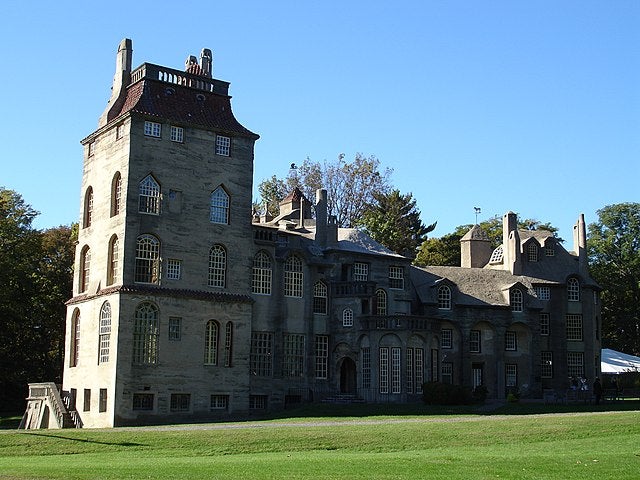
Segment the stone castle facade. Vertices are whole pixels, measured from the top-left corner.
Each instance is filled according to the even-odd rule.
[[[599,373],[600,353],[598,287],[587,273],[585,224],[582,216],[575,226],[573,251],[568,251],[546,231],[518,231],[514,213],[505,214],[503,244],[494,250],[478,225],[462,239],[461,267],[415,268],[407,258],[386,249],[358,230],[338,228],[327,212],[326,191],[318,191],[312,205],[297,189],[282,202],[278,218],[251,218],[255,134],[243,127],[233,116],[227,83],[213,78],[211,51],[204,49],[199,60],[189,56],[184,72],[146,63],[132,71],[132,41],[124,40],[119,47],[111,97],[95,132],[85,138],[79,235],[76,256],[73,298],[68,301],[63,395],[78,424],[94,427],[225,418],[339,396],[371,402],[420,402],[423,382],[434,381],[486,387],[490,398],[503,399],[512,390],[527,398],[542,398],[544,389],[565,390],[570,376],[593,378]]]

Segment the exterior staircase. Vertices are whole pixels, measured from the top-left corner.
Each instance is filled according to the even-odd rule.
[[[34,429],[49,428],[53,429],[66,428],[82,428],[82,422],[78,413],[75,407],[75,399],[67,392],[60,393],[58,386],[51,382],[44,382],[42,383],[33,383],[29,384],[29,395],[27,398],[27,406],[19,427],[21,429]]]

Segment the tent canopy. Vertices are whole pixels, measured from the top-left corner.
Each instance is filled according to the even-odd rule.
[[[620,352],[610,349],[602,349],[601,356],[601,373],[615,374],[633,371],[640,371],[640,357]]]

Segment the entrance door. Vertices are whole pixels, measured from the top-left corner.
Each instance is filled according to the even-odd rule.
[[[357,386],[356,383],[356,366],[354,361],[350,357],[345,357],[342,362],[340,369],[340,393],[349,394],[355,394]]]
[[[472,363],[472,386],[474,389],[479,386],[483,384],[483,364],[478,364],[474,363],[473,365]]]

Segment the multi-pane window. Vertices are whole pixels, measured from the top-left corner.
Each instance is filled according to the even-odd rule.
[[[158,139],[161,135],[161,124],[156,122],[146,121],[145,120],[144,127],[144,135],[154,137],[158,137]]]
[[[270,332],[252,332],[251,343],[250,364],[251,374],[255,376],[266,377],[270,377],[272,374],[272,367],[273,363],[272,352],[273,334]]]
[[[266,409],[267,405],[267,395],[250,395],[249,400],[249,410],[262,410]]]
[[[408,347],[406,351],[406,369],[407,389],[407,393],[411,393],[422,394],[422,385],[424,381],[424,350],[421,348]]]
[[[152,175],[147,175],[139,184],[139,212],[149,214],[160,214],[160,187],[157,181],[153,177]]]
[[[209,253],[208,286],[224,288],[226,284],[226,277],[227,255],[226,251],[222,245],[214,245],[211,249]]]
[[[545,245],[545,255],[549,257],[555,256],[555,249],[553,244],[552,243]]]
[[[182,393],[172,393],[170,399],[170,410],[173,412],[188,412],[190,408],[190,404],[191,396],[190,394]]]
[[[88,188],[85,194],[84,208],[83,223],[84,228],[90,227],[92,223],[93,211],[93,206],[94,202],[93,191],[92,187],[88,187]]]
[[[313,313],[318,314],[327,314],[327,305],[328,301],[327,294],[327,287],[325,283],[321,282],[317,282],[314,284],[313,295]]]
[[[529,262],[537,262],[538,260],[538,246],[535,242],[531,241],[533,242],[529,244],[527,248],[527,258]]]
[[[381,316],[387,314],[387,296],[386,292],[382,289],[377,289],[375,295],[376,295],[375,314]]]
[[[217,155],[228,156],[230,155],[230,137],[218,135],[216,137],[216,147],[215,152]]]
[[[301,377],[304,373],[304,362],[305,350],[304,348],[305,336],[301,334],[284,334],[283,375],[285,377]]]
[[[184,138],[184,131],[182,127],[175,126],[171,126],[170,133],[170,140],[174,142],[182,143]]]
[[[180,279],[181,275],[181,260],[175,259],[168,259],[167,264],[167,279],[176,280]]]
[[[106,388],[102,388],[100,389],[99,390],[99,412],[106,412],[107,410],[107,390]]]
[[[367,389],[371,388],[371,354],[370,347],[364,347],[361,349],[362,371],[362,388]]]
[[[442,329],[441,332],[441,340],[440,344],[441,348],[446,349],[451,349],[453,346],[453,330],[451,329]]]
[[[158,284],[160,280],[160,243],[158,239],[151,235],[145,234],[138,237],[136,245],[135,274],[134,281],[140,283],[149,283]]]
[[[504,254],[502,245],[500,245],[493,251],[489,261],[490,264],[495,264],[502,263]]]
[[[342,321],[343,327],[352,327],[353,325],[354,317],[353,310],[350,308],[346,308],[343,310]]]
[[[227,322],[225,328],[224,358],[224,366],[229,368],[232,364],[233,342],[233,322]]]
[[[218,347],[219,325],[215,320],[209,320],[206,325],[205,336],[204,365],[217,365],[218,359]]]
[[[401,393],[401,351],[400,347],[391,347],[391,393],[396,394]]]
[[[540,334],[546,336],[550,335],[550,317],[549,313],[540,313],[539,319],[540,321]]]
[[[578,314],[566,314],[566,333],[568,341],[583,341],[583,326],[582,315]]]
[[[379,352],[379,393],[384,394],[389,393],[389,347],[380,347]]]
[[[158,357],[159,314],[158,309],[155,305],[149,302],[143,302],[136,308],[134,322],[133,345],[133,364],[144,365],[152,365],[157,363]]]
[[[507,331],[505,334],[505,350],[512,351],[516,351],[517,349],[517,335],[515,331]]]
[[[353,281],[368,281],[368,277],[369,265],[366,263],[359,262],[355,262],[353,266]]]
[[[111,318],[111,308],[110,304],[107,300],[101,307],[99,323],[99,350],[98,363],[104,363],[109,362],[110,348]]]
[[[480,353],[481,351],[481,331],[479,330],[471,330],[470,333],[470,352],[475,353]]]
[[[550,287],[546,286],[541,286],[539,287],[535,287],[536,295],[537,296],[539,300],[547,301],[550,300]]]
[[[85,246],[81,251],[80,264],[80,292],[86,292],[89,286],[90,272],[91,253],[89,247]]]
[[[229,213],[230,197],[222,186],[218,186],[211,194],[210,199],[210,222],[218,224],[229,224]]]
[[[328,379],[328,351],[329,337],[325,335],[317,335],[315,338],[315,378],[320,379]]]
[[[403,267],[395,266],[389,266],[388,274],[389,280],[389,288],[394,289],[404,289],[404,271]]]
[[[553,355],[551,351],[541,351],[541,378],[553,378]]]
[[[209,406],[210,411],[223,410],[227,410],[229,402],[229,395],[214,395],[216,394],[210,396],[210,408]]]
[[[438,309],[451,310],[451,291],[450,287],[446,286],[440,286],[438,289]]]
[[[287,258],[284,267],[284,295],[290,297],[303,297],[303,271],[302,262],[296,255],[292,255]]]
[[[442,383],[448,384],[452,384],[453,382],[453,364],[450,362],[442,362],[441,365],[441,379]]]
[[[257,294],[270,295],[272,286],[272,264],[270,256],[262,251],[255,254],[253,265],[252,288],[252,293]]]
[[[507,363],[505,366],[505,383],[506,387],[517,387],[517,364],[513,364]]]
[[[171,341],[181,341],[181,331],[182,317],[169,317],[168,338]]]
[[[578,279],[572,277],[568,279],[567,284],[567,293],[569,301],[580,301],[580,285]]]
[[[132,409],[135,410],[147,410],[145,411],[153,410],[154,404],[154,394],[150,393],[134,393],[133,398]]]
[[[70,352],[70,367],[74,367],[78,365],[79,357],[80,335],[80,312],[76,309],[73,314],[72,321],[71,341]]]
[[[567,355],[568,377],[584,377],[584,352],[568,352]]]
[[[118,171],[114,176],[112,181],[111,202],[111,216],[116,216],[121,212],[122,202],[122,177]]]
[[[108,253],[108,264],[107,281],[107,285],[111,285],[117,281],[118,275],[119,251],[119,242],[118,237],[114,235],[111,239],[109,244]]]
[[[516,288],[510,291],[510,300],[511,310],[514,312],[523,312],[523,294],[521,290]]]

